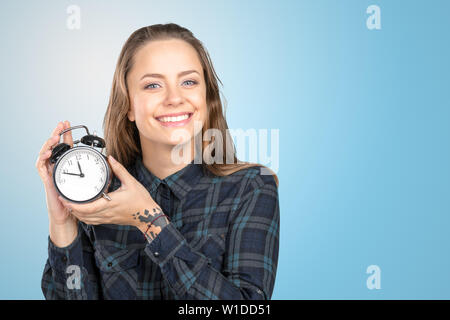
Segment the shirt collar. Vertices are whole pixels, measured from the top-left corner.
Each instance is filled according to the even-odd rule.
[[[154,196],[158,187],[161,183],[166,184],[178,199],[184,198],[197,182],[204,172],[201,164],[195,164],[193,160],[183,168],[167,177],[163,179],[160,179],[144,166],[141,155],[136,158],[135,167],[136,177],[139,182]]]

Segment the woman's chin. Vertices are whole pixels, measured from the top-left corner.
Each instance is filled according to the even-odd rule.
[[[178,145],[185,145],[185,144],[190,142],[191,141],[191,137],[183,137],[182,139],[174,140],[170,140],[166,143],[174,147]]]

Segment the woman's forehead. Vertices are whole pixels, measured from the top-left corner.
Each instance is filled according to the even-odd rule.
[[[192,46],[185,42],[180,40],[165,40],[163,41],[152,41],[139,50],[138,51],[135,56],[135,63],[143,67],[151,68],[153,70],[147,70],[156,73],[161,73],[161,71],[173,68],[178,70],[180,67],[184,70],[201,68],[201,64],[196,51]]]

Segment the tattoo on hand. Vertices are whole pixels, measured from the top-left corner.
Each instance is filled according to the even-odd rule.
[[[159,217],[161,218],[155,219],[159,216],[164,215],[163,211],[158,207],[151,209],[151,213],[149,210],[145,209],[143,215],[139,212],[132,215],[134,219],[146,224],[148,229],[150,227],[144,235],[149,243],[161,232],[162,228],[166,226],[169,222],[165,216]]]
[[[143,214],[141,216],[140,212],[133,214],[133,216],[135,220],[137,219],[142,222],[146,223],[150,223],[154,218],[161,214],[163,214],[162,210],[158,207],[154,208],[153,208],[151,213],[150,214],[149,210],[145,209]]]

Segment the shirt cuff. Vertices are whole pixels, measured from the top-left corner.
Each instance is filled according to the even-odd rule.
[[[71,265],[82,266],[82,247],[81,234],[83,231],[81,224],[78,224],[78,233],[76,237],[72,243],[65,247],[57,247],[51,240],[49,235],[48,238],[48,254],[50,266],[61,276],[65,276],[66,272],[66,268]]]
[[[151,242],[146,245],[145,251],[150,258],[157,264],[161,266],[167,262],[173,255],[182,244],[186,241],[183,235],[176,229],[172,223],[168,223],[161,231]]]
[[[202,268],[209,260],[201,253],[193,250],[193,249],[187,242],[185,238],[175,226],[170,223],[162,229],[155,239],[146,246],[145,251],[152,261],[159,265],[163,270],[166,268],[166,264],[174,257],[178,258],[184,261],[186,265],[194,274]]]

